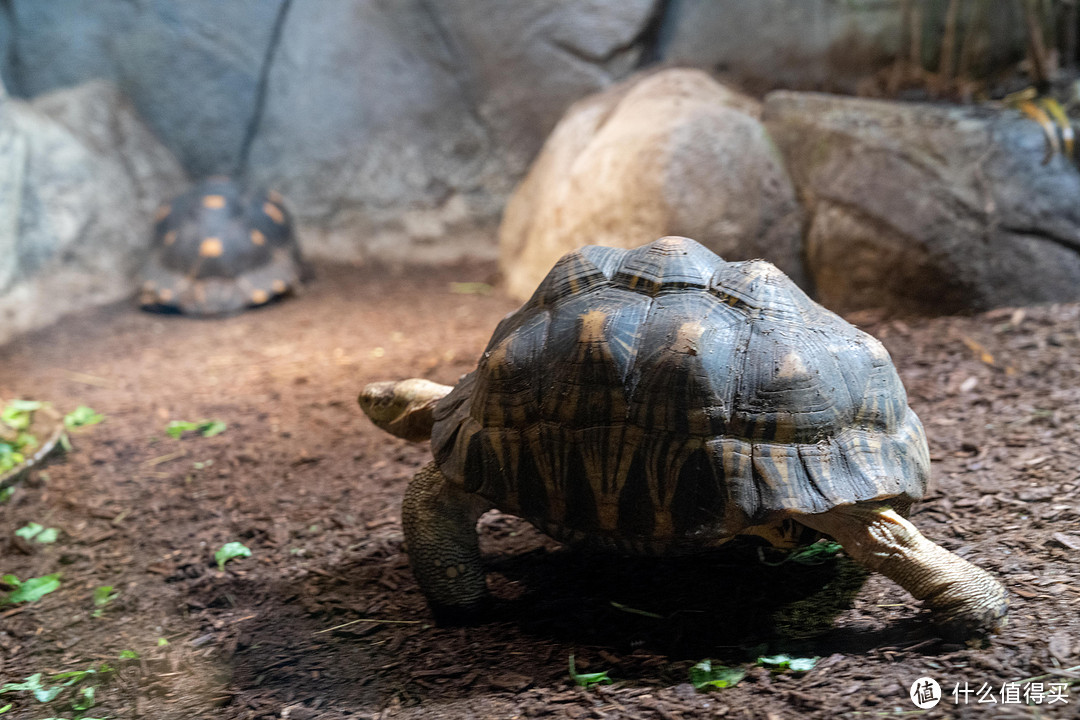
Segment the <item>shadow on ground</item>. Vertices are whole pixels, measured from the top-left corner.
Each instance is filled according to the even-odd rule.
[[[706,657],[728,664],[751,663],[761,654],[783,652],[804,656],[827,656],[837,652],[857,654],[873,648],[934,638],[931,625],[916,619],[832,628],[835,617],[851,606],[868,573],[841,554],[811,565],[782,561],[784,554],[747,545],[678,558],[633,558],[545,546],[515,553],[489,555],[486,562],[497,599],[488,615],[470,627],[436,627],[410,574],[399,539],[388,539],[335,567],[318,567],[292,581],[210,574],[188,587],[188,605],[208,613],[243,619],[227,621],[223,643],[233,665],[232,688],[237,694],[272,687],[279,695],[322,698],[328,703],[379,709],[395,698],[402,704],[483,694],[515,682],[525,686],[566,686],[566,669],[558,657],[581,649],[617,664],[617,677],[646,685],[685,682],[687,665]],[[545,658],[505,652],[505,647],[530,647],[545,646]]]

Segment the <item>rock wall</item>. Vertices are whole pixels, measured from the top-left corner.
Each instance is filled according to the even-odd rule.
[[[759,120],[760,104],[723,86],[698,70],[672,69],[637,77],[573,105],[549,138],[533,166],[508,203],[500,229],[500,268],[509,294],[526,300],[561,255],[586,243],[631,248],[670,234],[691,237],[730,261],[765,257],[801,283],[804,279],[801,254],[801,212],[782,159]]]

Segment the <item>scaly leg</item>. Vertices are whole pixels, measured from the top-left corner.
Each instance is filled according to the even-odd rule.
[[[988,573],[927,539],[909,522],[887,506],[841,506],[823,514],[797,516],[799,521],[836,539],[853,559],[895,581],[932,610],[936,621],[950,631],[962,634],[995,632],[1005,625],[1008,606],[1004,587]]]
[[[410,564],[414,575],[438,622],[462,622],[474,616],[487,599],[487,588],[480,555],[476,525],[478,518],[489,508],[485,502],[448,482],[433,461],[417,472],[408,485],[402,505],[402,521]]]

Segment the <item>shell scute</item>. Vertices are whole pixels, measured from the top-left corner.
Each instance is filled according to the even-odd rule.
[[[140,303],[148,309],[177,311],[197,315],[213,315],[234,312],[248,306],[262,304],[297,287],[305,271],[294,235],[291,217],[283,204],[270,202],[268,193],[248,190],[227,178],[216,176],[207,179],[162,207],[154,227],[154,241],[150,257],[143,270],[144,281],[169,291],[165,298],[161,291],[141,294]]]
[[[759,533],[795,514],[823,512],[838,505],[889,498],[903,505],[923,495],[930,464],[921,423],[907,405],[906,394],[887,353],[878,342],[813,302],[782,273],[764,261],[727,263],[690,239],[665,238],[632,251],[587,246],[562,258],[526,305],[503,320],[474,372],[440,403],[431,442],[445,476],[562,537],[600,537],[642,547],[692,545],[722,541],[741,531]]]
[[[707,287],[714,270],[717,256],[702,246],[685,238],[670,236],[626,252],[613,278],[615,283],[653,297],[663,292],[678,292],[690,289],[703,289]]]

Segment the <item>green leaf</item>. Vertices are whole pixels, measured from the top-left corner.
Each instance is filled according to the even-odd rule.
[[[810,545],[799,548],[791,552],[778,562],[770,562],[762,560],[763,564],[774,567],[789,562],[810,566],[822,564],[831,560],[842,550],[841,544],[834,541],[820,540]]]
[[[746,676],[746,671],[741,668],[733,668],[721,665],[714,666],[708,658],[691,667],[690,672],[690,680],[696,690],[706,690],[716,688],[720,689],[734,686]]]
[[[5,503],[12,497],[15,491],[14,485],[8,487],[0,488],[0,504]],[[0,466],[0,472],[2,472],[2,466]]]
[[[32,540],[45,528],[39,524],[34,522],[29,522],[28,524],[16,530],[14,535],[28,540]]]
[[[33,695],[38,702],[47,703],[56,699],[63,690],[63,686],[54,686],[49,688],[44,688],[34,691]]]
[[[93,597],[93,601],[96,606],[102,606],[106,605],[117,597],[118,593],[113,593],[114,587],[112,586],[99,586],[94,590]]]
[[[215,553],[214,557],[218,565],[219,570],[223,571],[225,563],[234,558],[246,557],[250,557],[252,553],[249,548],[238,542],[231,542],[225,544]]]
[[[0,707],[0,714],[3,714],[7,712],[12,708],[14,707],[14,703],[10,703],[2,707]]]
[[[6,410],[17,412],[35,412],[43,407],[43,403],[39,401],[13,400],[8,403]]]
[[[166,433],[171,437],[178,440],[184,432],[197,430],[198,426],[196,423],[185,421],[171,421],[166,428]]]
[[[102,422],[105,416],[87,406],[81,405],[71,412],[64,416],[64,424],[66,428],[71,429],[93,425]]]
[[[43,687],[41,683],[42,673],[36,673],[26,678],[23,683],[6,683],[0,687],[0,695],[8,692],[27,691],[35,691],[39,690]]]
[[[805,565],[817,565],[828,561],[834,558],[842,549],[842,545],[836,541],[822,540],[796,551],[789,558],[790,561]]]
[[[56,528],[45,528],[35,537],[35,541],[41,544],[51,544],[56,542],[58,538],[59,530]]]
[[[213,420],[208,423],[204,420],[200,425],[200,429],[203,437],[212,437],[221,434],[227,429],[227,425],[223,422],[218,420]]]
[[[757,660],[757,664],[764,666],[779,667],[783,668],[787,666],[791,659],[789,655],[782,654],[771,656],[760,656]]]
[[[165,638],[163,637],[159,637],[157,641],[157,646],[160,647],[164,647],[169,645],[169,641]]]
[[[10,603],[35,602],[45,595],[57,590],[60,586],[60,573],[54,573],[49,575],[28,579],[21,582],[13,576],[3,576],[6,583],[15,585],[15,589],[7,595],[3,602]],[[14,579],[14,583],[8,581],[9,577]]]
[[[570,653],[568,663],[569,673],[576,685],[587,688],[599,684],[610,684],[613,682],[608,676],[607,671],[581,674],[576,672],[574,655]]]
[[[46,528],[35,522],[31,522],[15,531],[15,535],[28,541],[32,541],[44,544],[54,543],[58,538],[58,530],[55,528]]]
[[[50,678],[54,681],[67,680],[63,684],[64,688],[82,681],[88,675],[93,674],[96,672],[93,668],[85,670],[67,671],[53,674]]]
[[[27,450],[31,450],[37,447],[38,441],[34,435],[29,433],[20,431],[14,440],[0,442],[0,472],[5,472],[24,462]]]
[[[117,598],[120,593],[114,592],[113,586],[99,586],[94,590],[93,597],[93,601],[96,608],[91,614],[92,617],[101,617],[104,611],[105,606]]]
[[[166,432],[171,438],[178,439],[186,432],[199,432],[205,437],[212,437],[222,433],[227,429],[227,425],[223,422],[219,420],[210,420],[204,419],[196,422],[184,421],[171,421],[166,428]]]
[[[0,421],[12,428],[16,430],[24,430],[30,427],[32,418],[32,414],[43,406],[43,403],[35,401],[12,400],[0,412]]]
[[[25,460],[25,456],[15,448],[12,444],[5,442],[0,442],[0,473],[5,472],[15,467],[20,464]]]
[[[132,650],[122,650],[119,655],[119,659],[137,659],[140,657],[138,653]]]
[[[813,658],[793,658],[789,664],[789,669],[795,672],[806,672],[814,668],[820,658],[815,657]]]
[[[78,694],[72,704],[72,709],[80,712],[89,709],[95,705],[95,696],[96,692],[94,686],[89,686],[80,689]]]
[[[789,669],[795,672],[806,672],[812,669],[816,664],[819,658],[793,658],[786,654],[781,654],[772,656],[763,656],[758,658],[757,663],[759,665],[776,669]]]

